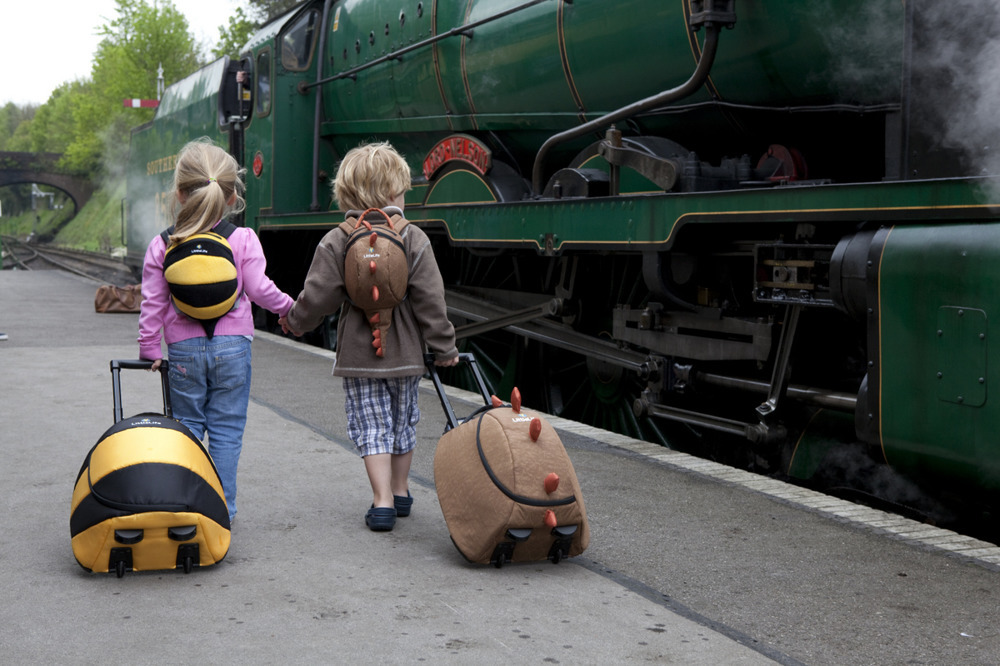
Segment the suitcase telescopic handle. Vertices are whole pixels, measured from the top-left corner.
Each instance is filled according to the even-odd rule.
[[[424,360],[448,421],[445,432],[459,425],[459,421],[448,398],[434,362],[436,356],[432,353],[425,353]],[[459,353],[460,363],[466,363],[472,372],[480,392],[487,406],[492,404],[492,397],[473,353]]]
[[[143,360],[110,360],[110,366],[112,381],[114,408],[114,423],[117,423],[123,419],[123,410],[121,392],[120,370],[125,369],[139,369],[148,370],[152,368],[153,361]],[[169,363],[167,359],[162,359],[159,369],[160,374],[165,417],[172,417],[172,411],[170,397],[168,373]]]

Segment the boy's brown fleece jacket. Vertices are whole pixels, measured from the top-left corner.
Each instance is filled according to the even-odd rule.
[[[408,297],[395,309],[384,345],[387,351],[384,357],[377,357],[372,346],[372,331],[363,311],[348,304],[343,275],[345,248],[348,236],[336,227],[327,233],[317,246],[303,289],[287,316],[288,326],[297,333],[310,331],[320,324],[325,316],[343,309],[338,323],[337,354],[333,375],[348,377],[402,377],[424,374],[424,345],[441,361],[457,357],[454,327],[447,316],[443,282],[428,237],[419,227],[407,223],[402,234],[409,264]],[[389,206],[385,211],[391,214],[400,210]]]

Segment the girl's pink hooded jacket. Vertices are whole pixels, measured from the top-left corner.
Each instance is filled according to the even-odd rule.
[[[139,319],[139,334],[140,358],[148,360],[162,359],[161,337],[165,336],[167,344],[206,335],[201,323],[181,313],[173,306],[166,280],[163,274],[163,263],[167,245],[159,233],[149,244],[145,255],[141,289],[143,298]],[[234,308],[217,322],[213,335],[240,335],[253,338],[254,330],[251,302],[283,317],[290,309],[295,300],[281,291],[265,273],[266,262],[260,242],[253,230],[239,226],[228,238],[237,268],[237,278],[240,295]]]

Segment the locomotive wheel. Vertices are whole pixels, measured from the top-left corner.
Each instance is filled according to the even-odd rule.
[[[514,387],[518,387],[527,408],[641,439],[667,445],[666,437],[649,421],[636,419],[631,406],[644,387],[641,381],[631,373],[619,367],[535,342],[502,331],[464,341],[460,346],[462,351],[474,353],[489,389],[496,395],[506,401]],[[449,376],[442,375],[447,383],[472,391],[477,391],[470,379],[455,371]]]
[[[515,385],[520,389],[526,407],[639,439],[666,444],[666,439],[652,420],[635,418],[632,405],[645,387],[636,375],[622,368],[575,352],[554,347],[498,329],[460,342],[460,351],[474,353],[491,392],[506,401]],[[576,307],[572,319],[564,319],[563,323],[601,339],[610,339],[612,313],[619,302],[639,306],[647,291],[641,275],[641,260],[635,256],[611,256],[581,255],[571,290]],[[450,278],[455,283],[472,287],[487,285],[516,292],[553,293],[556,287],[550,281],[560,274],[561,267],[522,257],[518,264],[507,254],[482,255],[460,254],[449,265],[458,272]],[[472,391],[478,390],[462,369],[441,372],[443,382]]]
[[[545,370],[540,382],[544,389],[548,413],[635,438],[667,445],[667,441],[648,419],[638,420],[634,414],[632,405],[645,386],[635,375],[620,367],[592,358],[587,358],[561,350],[539,347],[536,353],[540,364]]]

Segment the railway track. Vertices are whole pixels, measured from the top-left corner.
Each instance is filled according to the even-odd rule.
[[[101,284],[111,284],[123,286],[137,282],[129,268],[120,260],[105,254],[52,246],[24,241],[7,235],[1,237],[3,252],[3,267],[7,269],[28,270],[63,270]]]

